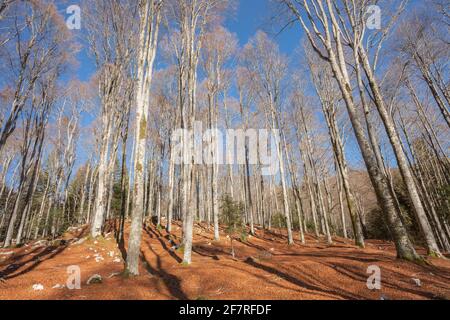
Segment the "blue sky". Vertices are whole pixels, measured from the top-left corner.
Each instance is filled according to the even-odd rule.
[[[270,0],[241,0],[239,4],[238,11],[235,18],[228,21],[227,26],[229,30],[236,33],[239,38],[241,46],[245,44],[258,30],[262,30],[274,36],[282,52],[286,54],[292,53],[299,44],[301,35],[300,30],[297,25],[294,27],[286,29],[279,35],[275,35],[278,31],[278,26],[271,26],[269,21],[270,15]]]
[[[298,26],[286,29],[280,35],[275,35],[275,31],[277,31],[277,27],[271,26],[268,22],[270,15],[270,0],[240,0],[236,14],[225,22],[226,27],[237,35],[241,46],[245,45],[248,41],[258,30],[262,30],[272,35],[280,46],[282,52],[289,55],[298,47],[301,35]],[[87,53],[86,48],[79,53],[78,57],[80,65],[77,71],[77,78],[83,81],[87,81],[95,71],[95,68]],[[83,25],[82,28],[80,34],[83,32]],[[62,6],[63,11],[64,6]]]

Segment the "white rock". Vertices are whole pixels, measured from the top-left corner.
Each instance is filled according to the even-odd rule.
[[[64,289],[65,287],[65,286],[60,284],[56,284],[56,285],[51,288],[54,289]]]
[[[39,247],[46,246],[48,245],[48,241],[46,240],[41,240],[39,241],[38,241],[33,244],[33,248]]]
[[[79,239],[79,240],[75,242],[75,245],[79,245],[83,244],[86,240],[86,238],[81,238],[83,239]]]
[[[90,285],[92,283],[101,283],[102,281],[102,277],[100,275],[96,274],[92,276],[88,279],[87,284],[88,285]]]
[[[114,257],[115,254],[114,251],[110,251],[109,254],[110,257]]]
[[[120,263],[123,261],[119,258],[117,257],[112,261],[115,263]]]
[[[412,279],[416,286],[421,287],[422,285],[421,280],[419,279],[414,278]]]
[[[33,290],[36,291],[40,291],[44,290],[44,286],[41,284],[34,284],[32,287]]]
[[[121,274],[122,273],[118,272],[117,273],[113,273],[107,278],[112,278]]]

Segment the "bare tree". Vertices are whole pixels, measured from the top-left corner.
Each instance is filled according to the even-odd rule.
[[[133,89],[128,85],[129,81],[130,64],[133,56],[134,33],[129,31],[134,29],[133,19],[129,18],[135,16],[136,9],[127,1],[117,0],[113,1],[98,1],[94,5],[86,4],[87,17],[85,20],[89,27],[88,40],[98,70],[96,78],[101,106],[101,133],[97,184],[95,202],[91,230],[91,236],[96,237],[101,234],[104,220],[107,216],[109,184],[117,151],[121,125],[125,123],[124,118],[126,102],[124,102],[129,96],[128,91]]]
[[[144,182],[145,180],[144,171],[146,152],[149,100],[149,91],[152,79],[153,71],[153,66],[156,54],[161,17],[164,0],[142,0],[140,3],[140,21],[137,80],[136,97],[136,129],[135,136],[136,142],[134,164],[134,196],[129,244],[127,259],[127,270],[132,275],[139,275],[139,263],[140,247],[144,209]]]
[[[267,111],[270,116],[269,121],[271,129],[276,130],[281,130],[280,123],[280,115],[282,104],[282,83],[286,76],[287,68],[287,63],[286,58],[279,53],[279,50],[273,42],[269,40],[266,34],[259,32],[246,46],[243,50],[242,57],[242,62],[257,83],[257,94],[263,106]],[[288,243],[293,245],[293,240],[287,186],[285,171],[284,154],[283,146],[280,140],[276,138],[276,145],[280,171],[280,176],[282,184],[284,212],[288,231]]]
[[[337,86],[332,79],[332,73],[328,65],[315,58],[313,52],[309,51],[307,54],[309,67],[311,71],[313,81],[322,107],[329,133],[330,140],[339,171],[338,171],[347,200],[347,206],[351,219],[356,245],[364,248],[364,240],[361,225],[358,218],[356,203],[353,193],[350,186],[347,160],[345,156],[343,140],[337,122],[336,116],[338,105],[341,95]]]
[[[210,130],[218,130],[219,105],[218,100],[220,93],[226,91],[226,66],[229,61],[236,54],[237,46],[237,39],[235,35],[231,33],[223,27],[218,27],[205,35],[202,53],[203,68],[206,75],[206,84],[208,104],[208,126]],[[211,182],[210,186],[211,188],[213,217],[214,225],[214,236],[216,241],[219,240],[219,196],[218,183],[219,179],[218,175],[219,163],[214,163],[208,172]],[[212,150],[212,158],[216,157],[217,150]],[[217,145],[212,136],[210,143],[213,145]],[[230,169],[229,175],[233,171]]]
[[[355,65],[360,74],[360,59],[364,60],[364,69],[367,74],[372,90],[377,93],[379,111],[386,111],[373,74],[373,70],[361,45],[364,36],[366,8],[369,4],[365,2],[358,4],[354,1],[333,4],[330,0],[327,0],[325,4],[321,1],[313,0],[303,0],[298,2],[289,0],[281,0],[283,5],[295,20],[299,22],[316,54],[329,63],[346,105],[352,125],[380,205],[382,208],[396,244],[398,256],[403,259],[414,260],[419,258],[400,219],[400,214],[397,210],[387,180],[377,162],[375,153],[365,135],[363,125],[359,119],[352,88],[344,47],[345,43],[352,44]],[[384,116],[386,126],[390,129],[393,142],[398,142],[397,137],[390,126],[391,122],[386,112],[381,112]],[[398,150],[399,162],[402,163],[402,151]],[[348,24],[353,28],[353,35],[349,35]],[[410,169],[403,167],[406,174]],[[353,17],[352,12],[360,16]]]
[[[1,152],[7,140],[16,128],[17,121],[30,98],[39,78],[54,71],[60,73],[63,66],[69,57],[68,51],[73,48],[63,19],[58,13],[55,5],[51,2],[47,3],[42,1],[20,1],[14,2],[4,1],[0,7],[10,5],[11,17],[0,21],[11,32],[10,41],[0,47],[0,58],[4,67],[4,76],[14,75],[15,82],[11,85],[14,91],[11,107],[2,124],[0,135],[0,150]]]

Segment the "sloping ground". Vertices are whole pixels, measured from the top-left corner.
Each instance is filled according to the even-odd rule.
[[[0,250],[0,299],[205,299],[418,299],[450,299],[450,262],[436,259],[430,260],[430,266],[421,266],[396,260],[393,246],[389,243],[370,241],[366,250],[360,250],[347,241],[335,238],[336,244],[330,247],[309,237],[307,246],[296,245],[288,248],[284,235],[258,230],[256,237],[249,237],[247,244],[235,241],[237,260],[231,259],[229,242],[224,236],[221,242],[212,242],[212,233],[203,226],[197,226],[192,266],[188,267],[181,265],[182,254],[172,248],[179,242],[180,226],[175,226],[177,236],[170,237],[164,232],[148,226],[143,233],[141,276],[131,279],[119,274],[123,269],[120,252],[111,234],[98,241],[79,240],[86,231],[81,228],[65,235],[65,241],[48,246],[41,243],[35,243],[15,250]],[[65,285],[68,276],[66,268],[77,264],[81,270],[81,290],[53,287]],[[372,291],[367,288],[367,268],[373,264],[381,268],[382,290]],[[87,285],[87,279],[97,273],[103,277],[103,283]],[[42,284],[43,290],[32,290],[35,284]]]

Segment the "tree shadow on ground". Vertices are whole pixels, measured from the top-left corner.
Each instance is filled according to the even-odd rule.
[[[152,267],[151,263],[146,259],[144,252],[142,252],[142,261],[147,272],[154,276],[158,277],[162,280],[172,296],[177,299],[182,300],[189,300],[187,296],[183,291],[181,287],[181,280],[176,276],[169,273],[162,267],[162,263],[161,258],[150,246],[148,246],[156,258],[156,268]]]
[[[18,261],[30,255],[36,254],[36,253],[42,248],[38,247],[29,252],[23,251],[23,253],[13,255],[2,262],[0,263],[0,267],[14,263],[14,261]]]
[[[31,255],[36,252],[38,248],[35,249],[31,252],[25,255],[21,255],[12,257],[5,263],[6,267],[2,270],[0,270],[0,279],[7,280],[15,278],[25,274],[33,270],[45,261],[49,260],[60,254],[67,249],[73,240],[78,239],[85,233],[86,227],[85,226],[71,241],[67,241],[61,238],[63,244],[59,246],[48,246],[43,250],[37,254],[32,256],[31,258],[24,261],[20,260],[27,255]],[[31,263],[31,265],[18,272],[16,271]]]
[[[26,260],[19,263],[15,263],[16,259],[13,259],[7,267],[0,271],[0,278],[7,280],[12,279],[25,274],[33,270],[43,262],[49,260],[53,258],[67,249],[68,245],[58,247],[48,247],[38,254],[34,255],[31,259]],[[25,266],[31,262],[31,265],[16,273],[15,272],[19,270]]]
[[[210,258],[217,261],[220,260],[220,256],[223,255],[229,255],[231,254],[225,252],[223,249],[219,248],[212,248],[206,247],[202,245],[195,245],[197,246],[193,246],[192,251],[197,254],[203,257]]]
[[[399,273],[392,270],[387,270],[384,268],[383,274],[385,275],[382,280],[382,287],[389,288],[394,290],[398,290],[401,285],[401,291],[416,295],[428,299],[436,299],[437,297],[434,293],[428,292],[424,290],[416,289],[412,289],[407,287],[408,283],[403,280],[400,280],[406,277],[404,274]],[[323,262],[324,265],[334,269],[342,275],[346,276],[354,281],[362,282],[363,283],[367,281],[367,277],[368,275],[361,271],[356,267],[338,263],[329,263]],[[398,279],[399,283],[396,283],[392,281],[388,281],[387,279]],[[432,284],[435,286],[437,284]]]
[[[264,271],[272,274],[301,288],[305,288],[312,291],[320,292],[342,297],[342,298],[351,300],[352,299],[358,298],[358,296],[352,295],[346,293],[340,292],[333,290],[325,289],[320,287],[303,281],[288,274],[276,269],[266,265],[259,263],[252,258],[248,258],[245,263],[253,267]]]
[[[162,238],[162,235],[159,236],[151,227],[148,227],[144,229],[144,230],[150,238],[156,238],[160,243],[164,250],[168,252],[171,257],[178,263],[182,263],[182,259],[172,250],[167,245]]]

